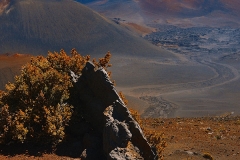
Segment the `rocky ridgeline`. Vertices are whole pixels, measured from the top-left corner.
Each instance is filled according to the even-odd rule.
[[[106,71],[102,68],[95,71],[95,67],[92,63],[88,62],[82,72],[82,74],[78,80],[75,84],[74,92],[77,97],[74,97],[75,101],[75,107],[81,107],[83,114],[88,126],[92,130],[84,132],[83,144],[84,148],[80,158],[85,159],[112,159],[116,160],[129,159],[144,159],[151,160],[158,159],[157,155],[150,146],[143,134],[143,133],[138,123],[134,120],[129,111],[119,96],[113,84],[110,80]],[[84,126],[83,130],[87,127],[83,125]]]

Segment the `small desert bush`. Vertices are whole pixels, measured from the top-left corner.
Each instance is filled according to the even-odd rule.
[[[166,146],[166,142],[163,137],[163,133],[160,133],[154,130],[152,130],[146,127],[143,122],[145,120],[141,119],[140,115],[136,110],[130,109],[129,109],[131,113],[131,114],[133,117],[138,123],[140,125],[147,140],[153,148],[155,148],[158,155],[159,159],[163,159],[163,152]]]
[[[122,100],[127,107],[128,101],[122,92],[121,91],[117,94],[119,94],[119,96]],[[133,111],[133,110],[132,109],[132,111]]]
[[[7,143],[11,141],[17,141],[24,142],[29,141],[49,143],[55,144],[61,141],[65,135],[64,131],[70,120],[73,113],[73,107],[68,102],[70,94],[70,90],[73,85],[71,74],[72,71],[76,75],[80,75],[82,70],[85,66],[86,62],[90,60],[90,56],[82,56],[73,48],[69,57],[63,49],[59,52],[49,52],[46,58],[42,56],[33,57],[30,62],[22,67],[20,75],[15,77],[15,82],[6,84],[6,91],[0,91],[0,143]],[[104,58],[99,59],[99,63],[95,61],[96,67],[102,67],[106,68],[110,66],[109,63],[111,55],[109,52]]]
[[[214,159],[210,153],[204,153],[203,156],[205,159],[212,160]]]

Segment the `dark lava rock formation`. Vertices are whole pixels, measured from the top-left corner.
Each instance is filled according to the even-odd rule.
[[[148,143],[138,123],[134,120],[129,111],[119,96],[113,84],[110,80],[106,71],[102,68],[100,68],[97,71],[92,63],[88,62],[83,70],[82,74],[78,80],[75,84],[74,90],[74,94],[75,108],[81,108],[84,116],[83,116],[89,126],[88,126],[91,130],[84,133],[83,143],[84,147],[81,157],[83,159],[112,159],[116,160],[129,159],[142,159],[153,160],[158,158]]]

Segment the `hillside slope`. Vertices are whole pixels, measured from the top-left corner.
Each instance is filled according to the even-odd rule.
[[[127,31],[116,24],[101,16],[97,13],[78,3],[70,0],[22,0],[18,1],[11,1],[10,5],[5,10],[0,17],[0,53],[11,52],[38,54],[46,54],[48,50],[53,51],[53,50],[58,51],[63,48],[67,51],[75,47],[80,53],[89,54],[96,54],[100,53],[102,54],[108,51],[124,54],[137,55],[147,55],[151,53],[155,53],[158,54],[160,50],[158,48],[151,45],[137,36]],[[169,53],[162,51],[162,56],[170,56]]]
[[[112,54],[111,62],[114,66],[109,69],[113,72],[112,77],[117,83],[118,89],[133,100],[132,104],[141,104],[141,106],[135,105],[137,110],[143,113],[148,106],[150,109],[145,113],[151,113],[169,116],[189,116],[216,115],[227,112],[240,113],[239,106],[239,98],[240,93],[236,85],[239,81],[239,75],[234,67],[227,65],[222,65],[210,61],[208,57],[203,61],[199,61],[204,57],[199,56],[200,59],[192,59],[186,55],[182,54],[172,53],[155,46],[137,36],[119,25],[103,17],[99,14],[85,7],[81,4],[70,0],[17,0],[6,6],[0,18],[0,53],[11,52],[38,54],[47,54],[47,50],[54,51],[58,51],[63,47],[68,54],[71,48],[76,48],[78,52],[84,55],[89,54],[93,57],[101,57],[109,50]],[[126,0],[119,1],[115,0],[99,1],[89,4],[101,7],[109,8],[112,10],[105,10],[104,15],[114,10],[114,14],[108,16],[117,16],[115,20],[123,21],[121,15],[129,18],[138,17],[134,20],[146,22],[155,19],[147,18],[147,12],[141,12],[141,8],[140,1]],[[19,73],[20,64],[18,68],[11,67],[12,70],[6,70],[7,66],[1,66],[0,75],[0,89],[4,89],[4,84],[9,80],[13,80],[14,74]],[[140,100],[139,97],[148,98],[147,96],[154,96],[153,99],[160,107],[150,108],[153,102]],[[173,18],[171,22],[194,22],[189,18],[183,21],[182,18],[176,19]],[[229,91],[228,96],[218,98],[223,91]],[[159,20],[155,23],[161,22],[161,16],[170,22],[171,18],[165,17],[160,14],[155,14],[160,16]],[[211,17],[224,24],[222,21],[213,16]],[[14,62],[9,61],[8,65],[14,64]],[[162,104],[166,108],[163,113]],[[118,10],[119,5],[124,10]],[[5,75],[6,71],[10,71],[8,75]],[[15,61],[19,62],[22,60],[18,59]],[[0,60],[1,65],[4,60]],[[209,20],[205,22],[213,22]]]

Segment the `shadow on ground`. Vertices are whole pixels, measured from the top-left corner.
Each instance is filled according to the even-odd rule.
[[[41,157],[45,154],[55,154],[59,156],[64,156],[72,158],[79,158],[81,154],[83,151],[83,146],[81,140],[77,139],[69,138],[68,137],[65,141],[59,144],[55,147],[54,147],[51,145],[42,145],[35,143],[15,143],[4,145],[0,145],[0,154],[6,156],[12,157],[18,155],[24,155],[28,156]]]

